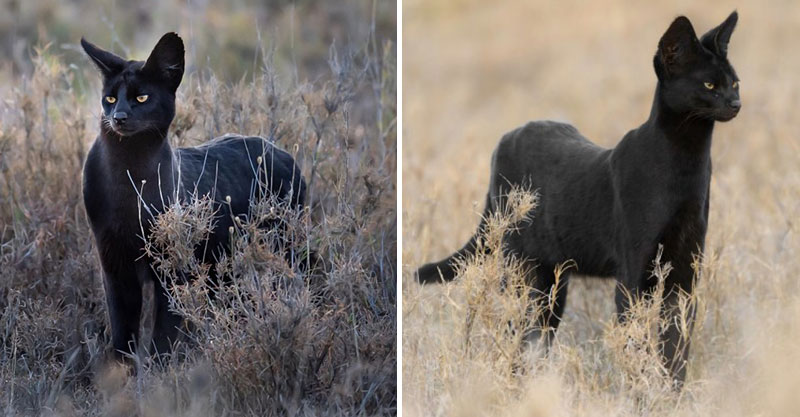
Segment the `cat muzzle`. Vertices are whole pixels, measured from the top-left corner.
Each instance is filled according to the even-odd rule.
[[[740,100],[734,100],[729,102],[727,107],[722,110],[717,112],[715,116],[715,120],[724,122],[732,119],[737,116],[739,111],[741,108],[741,104]]]
[[[116,124],[121,126],[125,124],[128,118],[127,113],[123,112],[115,112],[113,115],[113,119]]]

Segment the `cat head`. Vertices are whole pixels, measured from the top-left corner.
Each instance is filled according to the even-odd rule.
[[[723,23],[708,32],[698,39],[690,21],[684,15],[675,19],[659,41],[658,49],[654,58],[654,66],[659,82],[661,96],[665,105],[674,112],[700,118],[722,121],[728,121],[735,117],[741,107],[739,92],[739,79],[727,58],[728,44],[739,16],[735,10]]]
[[[181,81],[184,70],[184,46],[180,37],[174,33],[166,33],[158,42],[146,61],[126,60],[100,48],[82,38],[81,43],[84,50],[98,68],[103,78],[102,117],[101,127],[105,133],[110,133],[120,136],[131,136],[141,133],[156,133],[165,137],[175,112],[175,93]]]

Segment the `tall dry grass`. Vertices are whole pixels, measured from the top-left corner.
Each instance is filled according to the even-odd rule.
[[[617,1],[590,3],[523,2],[501,6],[467,1],[436,2],[405,1],[404,5],[403,278],[403,407],[408,415],[660,416],[669,415],[795,415],[799,406],[793,395],[800,383],[797,342],[800,338],[800,286],[796,277],[800,248],[796,218],[800,215],[800,159],[795,111],[800,102],[800,84],[790,69],[800,63],[793,46],[800,31],[800,8],[792,2],[636,3]],[[421,286],[413,282],[413,270],[423,263],[442,258],[460,247],[476,229],[488,185],[490,153],[503,133],[532,119],[567,120],[600,145],[613,146],[626,131],[641,124],[648,115],[655,83],[651,60],[659,38],[675,15],[686,14],[701,34],[720,22],[736,7],[741,17],[728,54],[742,81],[743,110],[733,122],[716,125],[712,153],[711,209],[706,251],[700,264],[702,275],[692,299],[698,316],[693,334],[687,383],[680,394],[670,390],[657,356],[658,299],[641,300],[624,326],[614,321],[614,281],[571,276],[566,312],[549,355],[517,346],[516,333],[509,331],[509,324],[522,318],[524,302],[512,291],[500,291],[502,280],[514,274],[503,268],[486,268],[486,260],[480,257],[465,264],[455,282],[440,286]],[[668,273],[669,265],[661,265],[656,275]],[[499,314],[506,305],[515,312]]]
[[[228,132],[265,136],[296,156],[309,185],[307,216],[268,200],[254,202],[250,219],[237,223],[232,254],[220,264],[232,282],[211,296],[203,280],[205,268],[187,255],[208,230],[209,206],[204,200],[171,208],[157,223],[149,248],[160,260],[159,273],[180,279],[186,271],[199,279],[173,288],[172,305],[188,319],[187,334],[183,343],[169,359],[134,358],[135,372],[104,362],[110,340],[100,268],[81,200],[81,171],[86,152],[98,130],[99,78],[88,61],[73,66],[51,47],[39,47],[34,55],[32,75],[19,75],[0,105],[0,402],[4,415],[392,415],[396,409],[396,329],[395,306],[396,219],[395,43],[372,32],[368,37],[330,46],[327,51],[328,74],[311,81],[299,81],[274,66],[275,48],[265,41],[255,60],[256,75],[233,84],[217,80],[211,71],[187,75],[178,91],[176,116],[168,139],[175,146],[191,146]],[[280,216],[293,239],[291,245],[275,245],[273,233],[256,227],[260,218]],[[285,250],[314,251],[325,263],[324,269],[311,270],[286,262]],[[146,345],[152,319],[145,307],[142,343]]]

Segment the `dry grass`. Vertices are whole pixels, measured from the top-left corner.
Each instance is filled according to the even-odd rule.
[[[796,277],[800,248],[796,218],[800,215],[800,157],[795,110],[800,103],[800,83],[790,69],[800,63],[793,44],[800,33],[800,6],[791,2],[717,2],[713,4],[604,2],[593,3],[523,2],[505,6],[469,1],[431,2],[404,1],[403,282],[403,358],[404,412],[409,415],[659,416],[666,415],[795,415],[798,405],[792,395],[800,384],[797,341],[800,336],[800,286]],[[716,126],[712,154],[714,169],[707,248],[695,297],[697,312],[686,388],[678,395],[669,390],[655,356],[653,332],[658,324],[657,299],[639,302],[625,327],[613,321],[613,282],[593,279],[572,279],[565,317],[549,356],[520,348],[508,323],[521,319],[525,303],[511,291],[499,292],[500,278],[514,276],[507,262],[478,259],[465,265],[459,278],[449,285],[420,287],[411,276],[421,263],[437,260],[459,248],[476,229],[488,185],[490,154],[502,134],[532,119],[568,120],[600,145],[613,146],[626,131],[639,125],[648,115],[655,83],[652,60],[658,39],[676,14],[687,14],[700,33],[721,22],[736,7],[741,17],[731,42],[730,58],[742,80],[743,110],[734,121]]]
[[[193,261],[190,248],[208,232],[208,204],[202,200],[188,206],[175,206],[157,223],[150,250],[163,258],[159,271],[170,276],[187,270],[201,279],[174,288],[174,307],[185,315],[192,326],[185,344],[165,363],[136,357],[136,375],[103,362],[111,343],[99,265],[81,200],[81,171],[86,152],[98,129],[99,77],[86,59],[74,65],[53,47],[41,47],[34,55],[31,74],[5,73],[15,78],[0,106],[0,406],[4,415],[392,415],[396,409],[396,212],[395,49],[392,39],[376,36],[339,42],[325,53],[330,66],[326,75],[304,83],[274,64],[275,51],[283,46],[263,41],[263,49],[248,62],[257,69],[255,76],[232,84],[198,72],[186,76],[177,96],[177,113],[169,138],[173,145],[194,145],[229,131],[267,136],[295,155],[309,184],[309,217],[292,212],[269,200],[254,203],[251,218],[238,223],[233,254],[221,263],[234,282],[210,298],[202,279],[206,267]],[[294,238],[291,245],[274,245],[275,235],[255,227],[258,220],[279,215]],[[326,271],[311,271],[286,261],[283,251],[303,252],[312,249],[325,261]],[[145,314],[145,327],[153,321]]]

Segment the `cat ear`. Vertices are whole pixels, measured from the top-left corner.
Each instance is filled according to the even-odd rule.
[[[655,58],[657,73],[660,68],[666,71],[666,75],[680,72],[687,64],[692,62],[696,56],[700,48],[695,32],[689,19],[684,16],[680,16],[675,19],[659,41],[657,54]]]
[[[126,61],[120,57],[110,52],[106,51],[87,41],[82,36],[81,40],[81,44],[87,55],[91,58],[102,74],[105,79],[111,78],[121,72],[125,67]]]
[[[702,36],[700,41],[702,45],[720,57],[726,58],[728,45],[731,36],[738,20],[738,13],[734,10],[725,21]]]
[[[173,31],[162,36],[156,45],[143,66],[142,71],[153,75],[165,81],[170,88],[176,90],[181,81],[184,70],[184,44],[180,37]]]

